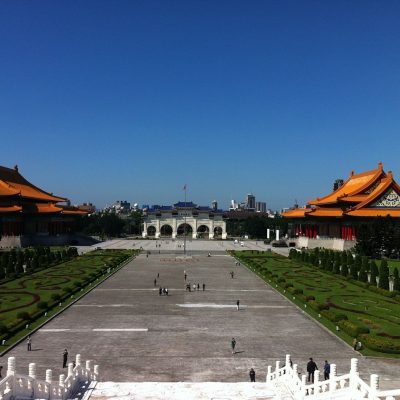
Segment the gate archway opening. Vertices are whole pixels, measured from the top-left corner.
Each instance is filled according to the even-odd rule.
[[[208,226],[204,225],[200,225],[197,230],[197,234],[198,238],[207,239],[209,238],[209,231],[210,231]]]
[[[191,237],[192,237],[193,231],[191,225],[183,223],[184,224],[179,225],[177,229],[177,236],[184,237],[184,236]]]
[[[218,238],[222,239],[222,232],[223,232],[221,227],[215,227],[214,230],[214,238]]]
[[[161,237],[172,237],[173,229],[171,225],[166,224],[161,227],[160,232]]]
[[[154,226],[149,226],[147,229],[147,235],[150,237],[155,237],[156,233],[156,227]]]

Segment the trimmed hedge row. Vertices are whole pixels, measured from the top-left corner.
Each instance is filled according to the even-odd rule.
[[[361,334],[359,337],[363,344],[367,347],[373,350],[381,352],[396,354],[400,354],[400,340],[395,340],[368,334]]]

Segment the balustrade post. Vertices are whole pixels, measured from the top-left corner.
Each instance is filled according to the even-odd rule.
[[[280,360],[276,361],[275,373],[276,373],[276,378],[280,377],[279,376],[280,361],[278,361]]]
[[[272,366],[270,365],[269,364],[267,368],[267,372],[266,381],[269,382],[271,380]]]
[[[351,359],[350,377],[349,382],[349,386],[352,391],[357,389],[357,381],[359,376],[358,367],[358,359],[354,358]]]
[[[307,377],[306,375],[302,375],[301,382],[301,389],[300,389],[302,396],[301,398],[305,398],[303,397],[306,396],[307,388],[306,390],[307,381]]]
[[[371,374],[370,377],[370,391],[368,397],[368,399],[375,399],[376,397],[376,393],[379,389],[379,376],[376,374]]]
[[[336,379],[335,381],[336,375],[336,364],[331,364],[330,367],[330,375],[329,390],[332,392],[336,390]]]
[[[93,364],[92,360],[88,360],[86,361],[85,376],[86,376],[90,378],[90,377],[92,370],[92,364]]]
[[[80,354],[76,354],[76,366],[81,366],[81,356]]]
[[[296,377],[297,379],[298,373],[298,366],[297,364],[293,364],[293,377]]]
[[[314,394],[319,393],[320,391],[319,380],[320,382],[319,375],[320,371],[318,370],[317,369],[314,373]]]
[[[285,359],[285,373],[287,374],[289,370],[290,366],[290,355],[288,354],[286,354]]]
[[[52,382],[52,370],[50,369],[46,369],[46,377],[45,379],[47,383],[51,384]]]
[[[36,363],[29,363],[29,377],[34,378],[32,379],[36,379]]]
[[[73,369],[74,371],[74,366],[72,362],[68,364],[68,371],[67,376],[73,376],[74,373]]]
[[[94,365],[94,380],[98,380],[99,376],[99,365]]]
[[[9,357],[8,360],[7,372],[7,376],[14,375],[15,375],[16,371],[16,361],[15,357]]]
[[[59,376],[59,386],[64,387],[65,385],[65,376],[66,375],[62,374],[60,375]]]

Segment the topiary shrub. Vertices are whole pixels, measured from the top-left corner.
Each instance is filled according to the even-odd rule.
[[[21,320],[27,321],[30,320],[30,315],[29,313],[24,311],[21,311],[17,313],[17,318]]]
[[[56,293],[55,293],[51,295],[51,299],[56,302],[60,300],[61,298],[60,294]]]
[[[315,302],[315,297],[311,295],[310,295],[306,297],[306,301],[314,300]]]
[[[39,301],[37,304],[37,308],[40,310],[47,310],[48,308],[48,303],[45,301]]]
[[[286,279],[282,277],[280,277],[277,279],[277,283],[282,283],[286,282]]]
[[[382,260],[381,265],[379,269],[379,288],[387,290],[389,290],[389,270],[388,265],[386,260]]]
[[[287,282],[282,286],[286,289],[287,289],[291,287],[293,287],[293,283],[291,282]]]

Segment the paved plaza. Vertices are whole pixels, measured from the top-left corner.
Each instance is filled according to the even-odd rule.
[[[139,382],[148,381],[171,382],[187,381],[196,382],[233,382],[248,381],[248,370],[253,367],[256,371],[258,380],[264,380],[268,365],[284,359],[285,354],[291,354],[294,363],[298,363],[303,374],[308,357],[314,357],[321,370],[325,359],[337,364],[339,374],[348,372],[351,357],[359,356],[361,376],[368,379],[370,373],[381,374],[382,387],[400,388],[398,374],[399,360],[365,360],[347,345],[320,326],[243,266],[235,266],[234,259],[223,253],[210,256],[200,254],[188,259],[172,254],[159,254],[152,250],[151,255],[142,254],[32,336],[33,352],[27,352],[25,343],[20,344],[2,358],[0,363],[5,366],[7,356],[17,356],[17,370],[26,369],[29,362],[38,363],[38,376],[44,376],[46,368],[52,368],[55,375],[62,372],[62,352],[67,347],[71,358],[79,352],[83,359],[92,359],[101,366],[101,380],[119,382]],[[185,291],[184,270],[191,285],[199,283],[201,291]],[[158,285],[169,288],[169,296],[159,296]],[[233,336],[237,341],[236,352],[232,354],[230,345]],[[210,242],[217,249],[222,246],[217,242]],[[240,311],[236,309],[236,300],[240,300]],[[157,288],[153,283],[158,273]],[[234,270],[234,279],[229,275]],[[145,244],[153,241],[140,241]]]

